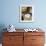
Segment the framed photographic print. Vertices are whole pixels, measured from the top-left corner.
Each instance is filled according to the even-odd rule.
[[[34,20],[34,7],[31,5],[20,5],[20,22],[33,22]]]

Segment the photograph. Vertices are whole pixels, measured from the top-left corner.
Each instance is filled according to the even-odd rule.
[[[33,10],[34,10],[32,5],[21,5],[20,8],[20,22],[32,22],[33,20],[33,15],[34,17],[33,13],[34,15]]]

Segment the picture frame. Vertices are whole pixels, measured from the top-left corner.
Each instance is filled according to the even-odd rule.
[[[20,5],[20,18],[19,16],[20,22],[33,22],[34,20],[34,9],[33,5]]]

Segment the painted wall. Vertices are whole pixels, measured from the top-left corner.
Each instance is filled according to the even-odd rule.
[[[0,17],[0,26],[2,23],[3,27],[5,25],[6,26],[10,24],[12,24],[17,28],[27,28],[31,27],[29,28],[34,27],[39,27],[40,24],[41,27],[45,27],[46,29],[46,7],[45,3],[46,5],[46,0],[42,1],[44,0],[0,0],[1,7],[0,5],[1,8],[0,11],[1,12]],[[34,7],[34,11],[35,21],[31,23],[20,23],[19,20],[19,6],[22,4],[27,4],[35,6]]]

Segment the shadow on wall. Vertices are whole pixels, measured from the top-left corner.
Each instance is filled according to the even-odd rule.
[[[3,24],[0,24],[0,43],[2,43],[2,40],[3,32],[7,31],[3,29],[7,27]]]

